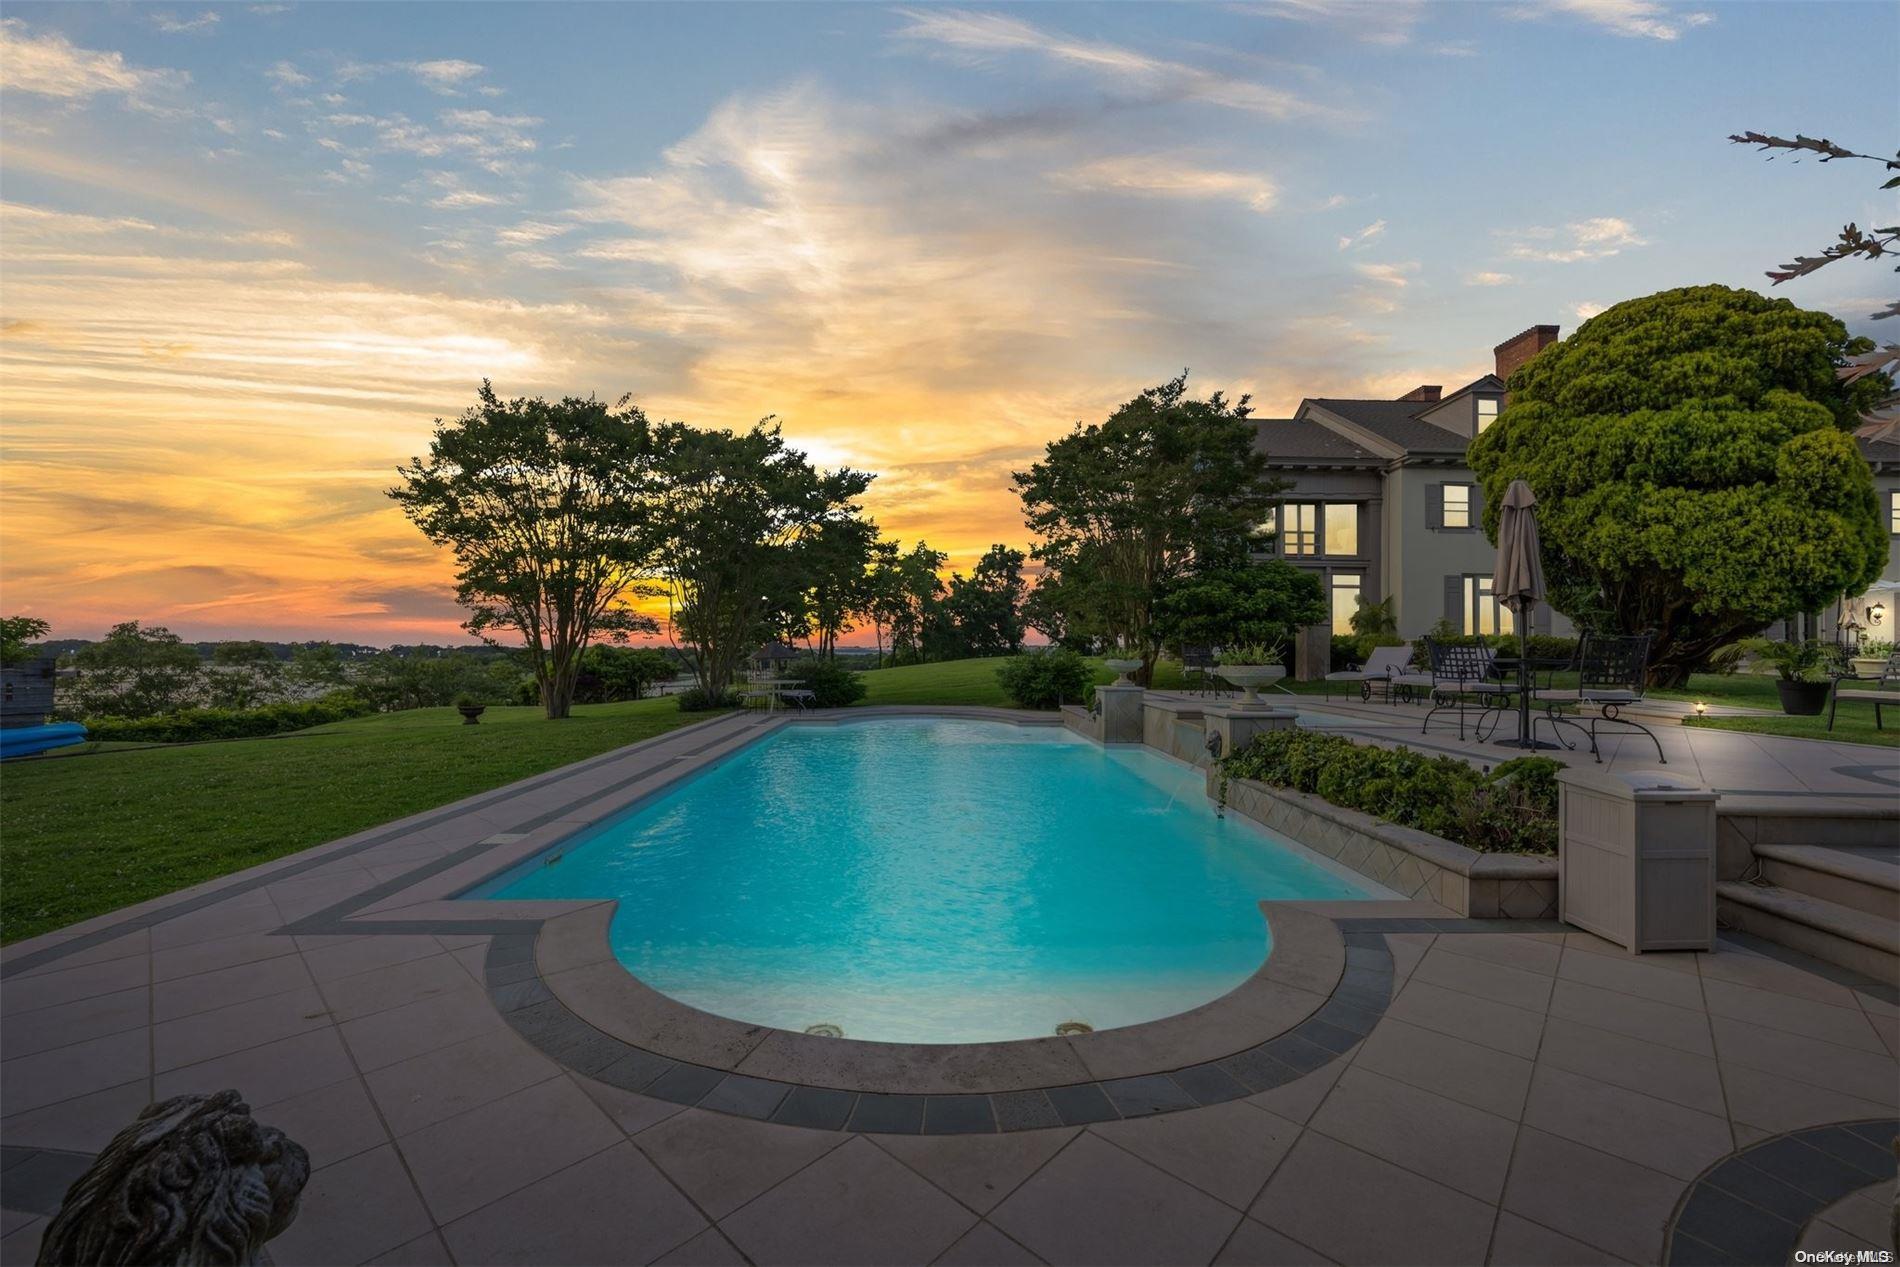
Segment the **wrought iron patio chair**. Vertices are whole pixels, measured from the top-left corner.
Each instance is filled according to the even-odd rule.
[[[1481,739],[1511,699],[1511,687],[1497,679],[1493,670],[1494,652],[1480,639],[1444,641],[1427,638],[1431,708],[1420,731],[1427,734],[1434,718],[1441,713],[1451,712],[1457,716],[1460,740],[1464,739],[1467,718],[1475,711],[1477,716],[1471,720],[1476,734]],[[1415,682],[1424,675],[1407,674],[1397,679],[1400,683]]]
[[[1181,649],[1184,679],[1188,682],[1185,693],[1205,696],[1218,694],[1215,656],[1212,646],[1185,646]]]
[[[1883,729],[1882,711],[1885,706],[1900,706],[1900,651],[1889,655],[1879,678],[1865,678],[1850,674],[1835,676],[1828,714],[1827,729],[1833,730],[1836,709],[1841,700],[1873,703],[1876,730]],[[1873,681],[1875,686],[1867,688],[1842,689],[1842,683],[1850,681]]]
[[[1579,682],[1577,688],[1539,688],[1532,697],[1545,705],[1545,716],[1558,740],[1573,749],[1575,745],[1562,738],[1559,728],[1566,725],[1587,736],[1593,756],[1601,762],[1598,738],[1607,726],[1620,728],[1619,733],[1642,733],[1656,745],[1659,762],[1668,763],[1659,739],[1648,727],[1620,715],[1623,707],[1641,701],[1645,695],[1647,659],[1654,638],[1650,634],[1619,636],[1585,634],[1576,653]],[[1564,705],[1581,709],[1594,706],[1598,714],[1581,720],[1557,712]]]

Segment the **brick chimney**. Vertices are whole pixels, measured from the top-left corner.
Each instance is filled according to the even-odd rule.
[[[1441,385],[1421,385],[1397,399],[1404,401],[1410,401],[1432,403],[1441,400],[1442,389]]]
[[[1497,376],[1508,382],[1511,373],[1552,343],[1558,341],[1559,329],[1558,325],[1536,325],[1496,346],[1494,350]]]

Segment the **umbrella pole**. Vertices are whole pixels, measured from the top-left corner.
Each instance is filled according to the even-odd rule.
[[[1520,647],[1519,665],[1520,725],[1520,745],[1526,749],[1534,748],[1535,744],[1531,728],[1529,712],[1529,685],[1527,620],[1533,604],[1525,603],[1517,614],[1517,619]]]

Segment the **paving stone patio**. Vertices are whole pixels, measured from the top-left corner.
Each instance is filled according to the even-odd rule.
[[[310,1150],[314,1171],[299,1220],[269,1248],[275,1263],[1537,1263],[1785,1261],[1792,1249],[1882,1247],[1893,1180],[1890,1140],[1900,1108],[1900,991],[1750,942],[1725,940],[1717,953],[1632,957],[1584,933],[1481,931],[1472,921],[1339,923],[1344,959],[1318,997],[1363,1010],[1307,1067],[1229,1099],[1216,1080],[1179,1069],[1118,1084],[1091,1113],[1076,1090],[1054,1126],[1011,1117],[999,1093],[973,1134],[932,1134],[904,1095],[806,1094],[807,1125],[786,1124],[787,1093],[742,1077],[652,1079],[533,1041],[512,1021],[537,973],[496,974],[564,903],[447,903],[411,890],[420,872],[445,881],[524,849],[755,736],[758,718],[721,719],[15,947],[0,958],[0,1263],[29,1262],[65,1181],[149,1100],[230,1085]],[[1345,974],[1364,970],[1389,955],[1390,983],[1382,1007],[1368,1009]]]

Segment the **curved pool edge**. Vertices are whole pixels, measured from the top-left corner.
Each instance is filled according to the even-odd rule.
[[[976,1043],[914,1044],[826,1038],[731,1020],[695,1008],[648,986],[613,957],[609,931],[617,904],[603,902],[545,920],[533,942],[531,963],[549,998],[590,1028],[651,1057],[747,1078],[829,1090],[888,1095],[995,1094],[1139,1077],[1222,1060],[1289,1033],[1327,1005],[1347,970],[1347,944],[1334,922],[1321,912],[1330,902],[1261,902],[1272,946],[1258,969],[1231,991],[1194,1008],[1152,1021],[1082,1035]]]

